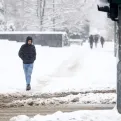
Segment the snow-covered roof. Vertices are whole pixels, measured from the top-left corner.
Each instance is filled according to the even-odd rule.
[[[66,32],[62,32],[52,31],[41,31],[43,32],[37,31],[4,31],[0,32],[0,34],[66,34]]]
[[[69,41],[76,42],[80,42],[84,40],[80,39],[70,39]]]

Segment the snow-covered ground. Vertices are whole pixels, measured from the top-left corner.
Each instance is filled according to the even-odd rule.
[[[34,118],[30,118],[28,117],[23,115],[11,118],[10,121],[121,121],[121,115],[115,110],[117,109],[112,109],[114,110],[107,110],[103,111],[105,110],[101,111],[103,110],[99,111],[101,110],[97,111],[98,110],[94,111],[79,111],[68,113],[63,113],[59,111],[51,115],[45,115],[47,116],[39,115],[39,114],[33,117]]]
[[[91,50],[88,43],[86,43],[82,46],[72,45],[74,46],[69,47],[59,48],[55,48],[43,47],[38,45],[36,46],[37,52],[37,59],[34,65],[34,67],[32,79],[32,89],[29,93],[28,91],[27,94],[34,93],[51,93],[58,92],[79,91],[100,90],[112,89],[116,89],[116,58],[114,57],[113,50],[113,43],[109,42],[110,43],[105,43],[103,50],[100,46]],[[22,62],[19,58],[18,55],[18,51],[22,43],[13,42],[0,40],[0,57],[1,55],[0,72],[1,77],[0,86],[0,93],[14,93],[18,92],[25,93],[25,86],[26,86],[25,82]]]

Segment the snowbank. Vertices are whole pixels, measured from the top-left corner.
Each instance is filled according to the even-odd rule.
[[[19,100],[17,100],[7,104],[7,107],[14,107],[18,106],[16,107],[27,106],[47,106],[54,105],[69,104],[115,104],[116,102],[116,94],[112,93],[100,94],[96,93],[98,94],[89,93],[91,94],[86,94],[70,95],[65,97],[61,97],[45,98],[31,98]]]
[[[69,120],[74,121],[119,121],[121,120],[121,116],[115,109],[113,110],[107,110],[103,111],[105,110],[101,111],[103,110],[99,111],[101,110],[97,111],[98,110],[94,111],[79,111],[68,113],[63,113],[59,111],[51,115],[45,115],[47,116],[39,115],[39,114],[35,116],[32,118],[30,118],[26,116],[19,116],[11,118],[10,121],[71,121]]]

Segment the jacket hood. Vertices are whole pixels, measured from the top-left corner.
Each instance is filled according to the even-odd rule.
[[[33,40],[32,37],[28,36],[26,39],[26,44],[28,44],[28,41],[31,40],[33,44]]]

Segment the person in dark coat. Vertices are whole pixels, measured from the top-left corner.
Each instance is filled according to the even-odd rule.
[[[94,36],[95,44],[96,49],[97,47],[98,39],[99,39],[98,35],[96,35]]]
[[[33,46],[33,42],[32,37],[28,36],[26,39],[26,43],[22,45],[19,51],[19,57],[22,59],[23,63],[23,67],[25,75],[26,83],[26,88],[27,92],[29,90],[31,90],[31,84],[30,86],[31,80],[31,76],[32,74],[34,61],[36,60],[36,49],[34,45]]]
[[[105,41],[103,37],[101,35],[100,41],[103,49],[104,43]]]
[[[89,38],[90,48],[92,49],[93,48],[93,44],[94,40],[92,35],[90,35]]]

